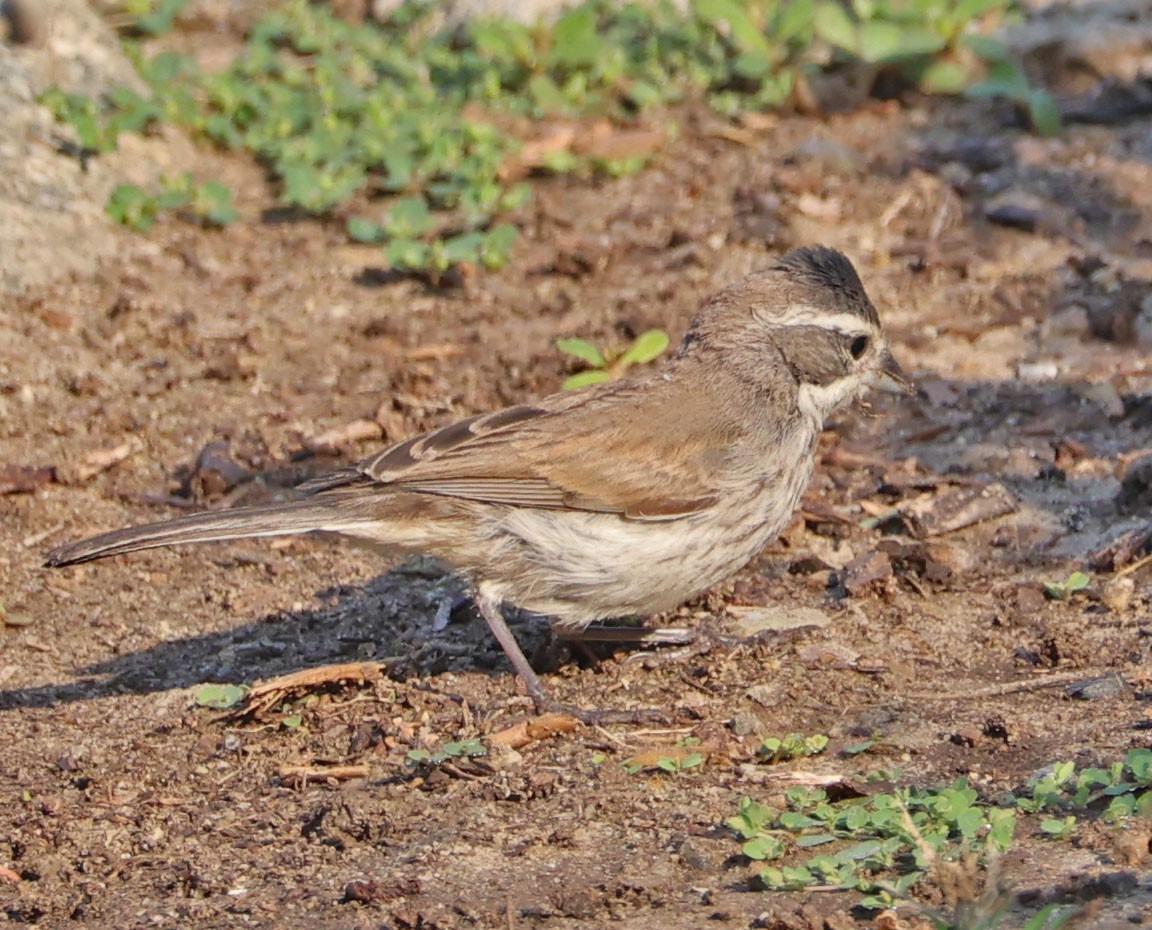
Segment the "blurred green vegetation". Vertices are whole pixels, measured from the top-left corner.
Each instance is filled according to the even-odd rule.
[[[929,93],[1002,94],[1022,104],[1038,131],[1055,132],[1060,120],[1049,95],[1031,87],[1004,47],[987,34],[992,28],[1019,15],[1012,0],[694,0],[681,10],[667,0],[642,3],[586,0],[550,24],[527,25],[495,17],[445,26],[432,3],[408,0],[386,22],[348,23],[308,0],[289,0],[259,17],[239,53],[222,71],[206,72],[187,56],[165,51],[149,56],[147,39],[178,26],[186,0],[124,0],[125,43],[150,92],[118,88],[99,98],[50,89],[42,98],[88,156],[111,150],[123,132],[146,132],[160,123],[173,123],[225,149],[251,153],[268,168],[284,207],[343,220],[352,239],[380,243],[392,267],[438,273],[461,261],[497,267],[507,261],[517,233],[506,217],[530,196],[529,178],[548,172],[623,173],[640,169],[660,144],[600,155],[560,141],[521,160],[532,119],[607,119],[620,126],[667,113],[675,104],[700,99],[725,116],[788,105],[801,82],[850,68],[871,79],[885,72]],[[210,223],[226,222],[232,209],[227,193],[188,180],[155,193],[120,187],[108,209],[130,227],[145,228],[161,213],[174,207]]]

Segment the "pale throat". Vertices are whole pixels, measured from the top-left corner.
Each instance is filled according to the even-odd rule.
[[[822,429],[826,419],[836,409],[858,396],[865,386],[864,382],[859,376],[848,376],[824,385],[803,383],[798,386],[797,404],[801,413],[815,423],[818,429]]]

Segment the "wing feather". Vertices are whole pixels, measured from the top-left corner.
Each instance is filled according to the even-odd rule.
[[[310,483],[308,490],[320,491],[369,482],[395,489],[519,507],[613,513],[636,520],[672,520],[711,506],[718,496],[717,480],[736,435],[722,417],[709,420],[706,429],[688,432],[678,425],[698,418],[673,415],[671,429],[666,411],[650,409],[678,399],[659,396],[650,380],[642,383],[614,382],[548,397],[535,404],[515,406],[493,413],[474,416],[400,442],[360,462],[355,468]],[[624,422],[635,422],[635,431],[608,430],[605,424],[621,422],[624,409],[630,411]],[[683,397],[674,408],[678,411],[693,399]]]

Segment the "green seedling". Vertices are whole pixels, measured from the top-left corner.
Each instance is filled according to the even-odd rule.
[[[1044,587],[1045,594],[1055,600],[1063,600],[1078,592],[1085,590],[1091,583],[1090,575],[1077,571],[1070,574],[1064,582],[1045,582]]]
[[[556,341],[556,348],[584,362],[590,367],[567,378],[562,386],[566,389],[573,389],[621,377],[634,365],[648,363],[660,356],[668,348],[669,336],[662,330],[649,330],[637,337],[631,345],[620,351],[603,350],[587,340],[579,338],[563,338]]]
[[[244,686],[229,684],[204,684],[197,691],[194,699],[197,706],[206,707],[219,710],[230,709],[239,705],[244,699],[249,689]]]
[[[164,212],[176,211],[208,226],[222,226],[234,221],[237,215],[229,189],[215,180],[199,184],[187,173],[173,178],[161,177],[161,191],[155,194],[150,194],[134,184],[119,184],[114,188],[106,209],[110,216],[122,225],[140,231],[149,229]]]
[[[971,84],[963,89],[966,95],[976,98],[1002,97],[1011,101],[1023,109],[1034,131],[1047,137],[1057,134],[1062,127],[1062,119],[1058,105],[1050,93],[1043,89],[1032,86],[1018,63],[1012,60],[1003,44],[986,36],[970,36],[967,40],[967,45],[987,62],[987,74],[984,79]]]
[[[483,756],[487,754],[487,750],[482,741],[476,738],[450,742],[445,743],[435,752],[424,749],[414,749],[408,751],[407,756],[410,764],[436,766],[450,760]]]
[[[829,738],[821,733],[808,736],[798,733],[790,733],[782,738],[769,737],[764,739],[757,753],[771,764],[787,761],[797,758],[811,756],[822,753],[829,743]]]

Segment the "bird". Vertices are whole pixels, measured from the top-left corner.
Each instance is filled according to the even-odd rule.
[[[734,282],[704,301],[670,360],[642,376],[599,383],[460,420],[391,445],[359,462],[298,485],[298,500],[203,513],[115,530],[61,546],[46,554],[46,567],[61,567],[154,547],[309,533],[337,534],[395,556],[416,553],[435,556],[465,577],[473,600],[539,710],[560,707],[530,664],[505,621],[509,606],[549,618],[558,634],[577,634],[597,620],[663,613],[736,572],[788,524],[813,473],[818,439],[828,417],[885,376],[910,390],[908,378],[894,357],[874,305],[850,260],[841,251],[813,245],[793,250],[766,267]]]

